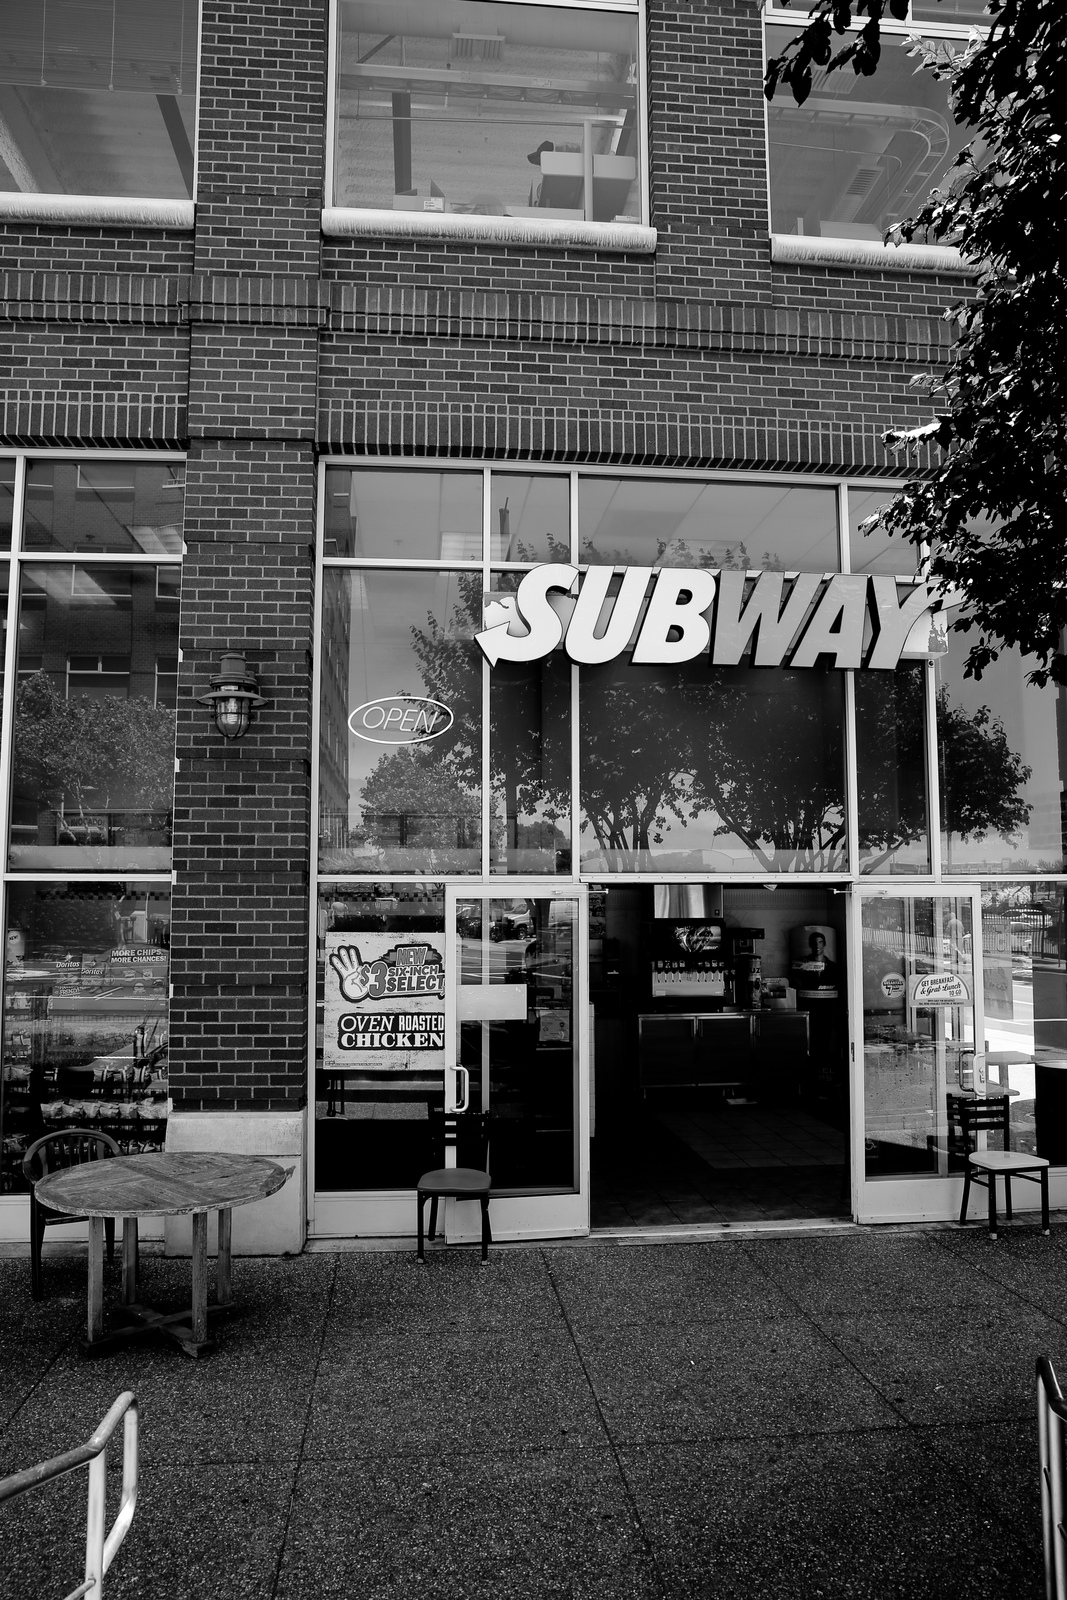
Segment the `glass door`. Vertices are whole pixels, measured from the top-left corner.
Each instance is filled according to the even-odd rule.
[[[954,1105],[986,1090],[980,900],[977,886],[955,885],[949,888],[858,887],[852,900],[853,994],[860,998],[852,1014],[854,1207],[859,1221],[946,1219],[958,1213],[964,1158]]]
[[[509,883],[490,886],[449,885],[446,891],[445,950],[451,973],[445,983],[445,1110],[491,1112],[490,1170],[493,1178],[492,1222],[495,1239],[583,1234],[588,1228],[588,1041],[586,891],[575,885]],[[444,1229],[452,1242],[480,1237],[478,1205],[450,1201]]]

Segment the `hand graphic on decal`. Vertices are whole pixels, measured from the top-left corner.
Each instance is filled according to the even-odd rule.
[[[330,964],[338,975],[341,993],[344,999],[352,1003],[358,1003],[365,999],[369,993],[372,982],[372,963],[362,961],[358,947],[345,945],[330,954]]]

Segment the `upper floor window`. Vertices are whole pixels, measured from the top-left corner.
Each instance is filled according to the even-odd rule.
[[[645,217],[639,18],[636,0],[620,0],[616,9],[580,0],[567,6],[489,0],[347,0],[339,8],[332,195],[333,206],[395,211],[504,217],[568,223],[642,223]]]
[[[837,71],[814,67],[811,92],[801,107],[795,104],[787,86],[781,86],[768,107],[772,233],[879,242],[891,226],[915,214],[946,177],[971,133],[953,121],[947,83],[920,69],[911,49],[917,32],[963,49],[970,25],[990,20],[981,0],[913,0],[911,22],[895,23],[883,17],[881,59],[872,77],[856,75],[847,66]],[[797,31],[799,19],[766,22],[767,59],[779,56]]]
[[[188,200],[192,198],[197,76],[198,0],[5,0],[0,43],[0,194]]]

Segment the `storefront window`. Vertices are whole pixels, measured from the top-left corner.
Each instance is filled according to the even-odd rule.
[[[497,0],[442,0],[430,7],[421,0],[350,0],[340,9],[333,205],[387,210],[634,223],[642,221],[643,160],[639,142],[640,73],[636,6],[617,10],[501,3]]]
[[[572,1190],[577,1186],[575,1140],[578,1034],[575,1009],[575,963],[578,955],[578,898],[478,898],[457,900],[458,1064],[466,1070],[471,1109],[488,1111],[493,1119],[491,1152],[494,1193],[509,1189],[539,1192]]]
[[[757,872],[841,871],[847,863],[843,767],[843,674],[833,669],[769,670],[741,667],[710,670],[702,660],[677,668],[640,667],[618,662],[581,671],[580,726],[583,871]]]
[[[910,541],[889,535],[879,524],[868,530],[861,527],[866,519],[875,515],[894,496],[885,489],[850,489],[848,493],[850,569],[853,573],[883,574],[904,577],[916,572],[921,554]]]
[[[185,473],[184,463],[158,464],[107,458],[95,461],[30,460],[26,467],[26,501],[22,547],[25,551],[172,556],[181,556]]]
[[[831,572],[839,570],[836,499],[833,489],[660,479],[589,477],[579,479],[579,560],[582,564],[690,566],[715,569]]]
[[[1025,681],[1033,662],[1006,648],[979,680],[963,675],[969,636],[949,634],[949,654],[938,659],[936,667],[943,868],[947,874],[977,876],[994,873],[1063,871],[1064,777],[1067,764],[1062,735],[1066,690],[1050,686],[1038,690]]]
[[[19,870],[169,870],[175,729],[173,684],[178,652],[178,596],[172,584],[159,585],[155,566],[123,567],[57,564],[30,564],[22,569],[12,767],[12,811],[9,867]]]
[[[1026,1153],[1037,1151],[1057,1165],[1067,1165],[1067,1002],[1067,943],[1064,938],[1067,889],[1063,884],[999,881],[982,883],[982,936],[987,1066],[989,1079],[1001,1084],[1009,1094],[1012,1149]]]
[[[473,638],[481,623],[482,582],[480,572],[332,571],[325,573],[320,716],[320,870],[328,873],[479,873],[481,869],[481,654]]]
[[[192,199],[197,80],[198,0],[112,0],[111,5],[77,0],[5,0],[4,47],[0,60],[0,191],[32,194]]]
[[[325,549],[326,556],[360,556],[380,560],[478,561],[482,555],[482,474],[331,469],[326,474]]]
[[[321,890],[318,905],[319,1019],[315,1096],[316,1140],[316,1188],[321,1192],[414,1188],[420,1174],[441,1162],[431,1133],[430,1110],[444,1108],[444,1000],[442,964],[444,949],[444,894],[441,884],[384,883],[332,885]],[[368,992],[356,1000],[340,991],[341,975],[376,962],[395,967],[397,949],[413,948],[423,973],[442,975],[439,984],[428,980],[420,994],[378,1001]],[[357,1015],[366,1026],[342,1026],[350,1015]]]
[[[5,547],[9,545],[12,528],[15,463],[13,459],[0,459],[0,539]]]
[[[888,227],[916,213],[934,188],[944,181],[971,132],[953,123],[947,83],[916,67],[907,38],[883,30],[877,75],[860,77],[848,70],[829,74],[817,69],[809,97],[798,107],[786,89],[780,90],[768,106],[772,232],[880,242]],[[767,57],[779,57],[796,31],[796,25],[776,23],[767,25]],[[939,4],[934,7],[937,21],[970,20]]]
[[[873,874],[929,873],[930,859],[925,751],[925,665],[919,661],[902,662],[894,672],[858,672],[855,677],[857,792],[861,872]]]
[[[7,866],[6,939],[0,1108],[0,1191],[22,1190],[21,1160],[31,1142],[53,1131],[98,1124],[126,1153],[163,1147],[166,1122],[169,976],[171,833],[177,681],[184,480],[182,464],[125,459],[101,453],[80,459],[25,458],[24,524],[10,529],[15,460],[0,462],[0,513],[24,558],[12,555],[19,603],[12,727],[4,730],[11,777]],[[7,596],[9,562],[0,563],[0,591]]]
[[[569,508],[569,480],[565,477],[492,473],[490,543],[491,559],[506,562],[533,562],[570,561]]]
[[[863,1047],[865,1131],[865,1165],[867,1180],[912,1175],[945,1176],[962,1168],[958,1121],[954,1121],[952,1098],[975,1090],[975,1019],[974,918],[970,896],[933,892],[915,896],[866,898],[862,901]]]
[[[165,883],[131,880],[123,882],[8,883],[3,1033],[3,1067],[0,1085],[0,1191],[24,1190],[21,1163],[27,1147],[45,1134],[73,1127],[100,1127],[127,1153],[163,1148],[167,1113],[170,890]]]
[[[558,650],[542,661],[526,664],[500,661],[490,678],[490,751],[492,782],[491,867],[494,872],[530,873],[571,873],[570,824],[570,736],[571,668],[563,653]]]

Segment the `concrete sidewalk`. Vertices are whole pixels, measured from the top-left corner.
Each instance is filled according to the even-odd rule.
[[[282,1597],[286,1600],[533,1600],[815,1597],[1040,1599],[1042,1588],[1033,1388],[1034,1357],[1044,1352],[1067,1375],[1067,1228],[1059,1217],[1048,1241],[1028,1221],[990,1244],[982,1227],[675,1244],[494,1249],[485,1268],[471,1251],[436,1251],[421,1270],[410,1253],[357,1253],[235,1262],[235,1291],[248,1313],[222,1326],[219,1350],[197,1363],[156,1342],[88,1361],[77,1346],[84,1319],[85,1258],[45,1253],[48,1301],[30,1301],[28,1259],[0,1258],[0,1476],[86,1440],[121,1389],[137,1392],[142,1422],[142,1494],[136,1520],[106,1583],[107,1600]],[[81,1579],[84,1474],[0,1510],[0,1592],[9,1600],[62,1596]],[[150,1256],[143,1265],[145,1299],[181,1301],[189,1264]]]

